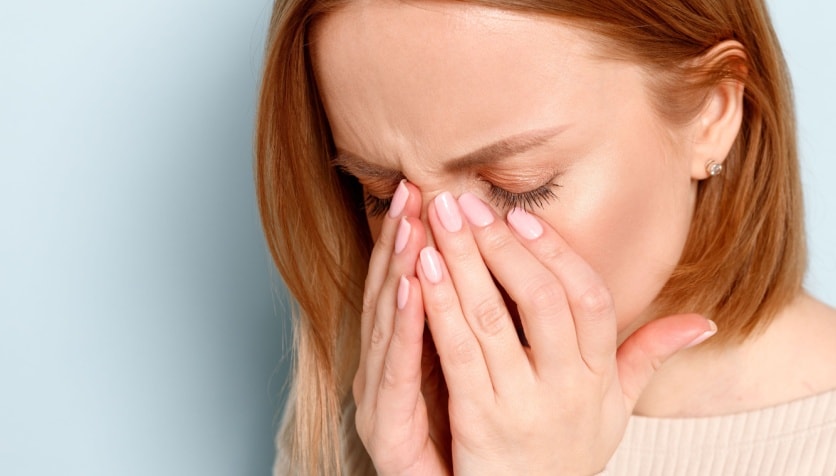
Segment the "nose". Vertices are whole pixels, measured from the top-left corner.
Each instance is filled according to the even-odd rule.
[[[434,239],[429,221],[429,210],[436,197],[445,191],[451,193],[455,200],[463,193],[467,191],[471,186],[470,180],[465,176],[461,175],[447,176],[436,176],[425,176],[420,179],[416,179],[413,175],[412,180],[408,179],[410,184],[416,187],[421,200],[421,206],[420,219],[424,225],[425,229],[427,246],[431,246],[435,247],[436,244]]]
[[[436,246],[428,218],[430,205],[436,196],[441,193],[441,191],[427,192],[421,191],[422,203],[420,218],[425,227],[426,239],[426,246],[430,246],[434,247]]]

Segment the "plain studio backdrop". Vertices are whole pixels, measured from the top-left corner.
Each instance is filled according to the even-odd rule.
[[[262,240],[253,193],[251,137],[263,44],[271,7],[267,0],[91,0],[76,2],[2,0],[0,12],[0,475],[265,475],[269,472],[287,365],[287,306]],[[836,68],[835,4],[824,0],[773,0],[773,16],[795,80],[810,249],[809,290],[832,305],[836,304],[836,154]]]

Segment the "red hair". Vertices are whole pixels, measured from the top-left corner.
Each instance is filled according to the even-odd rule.
[[[646,67],[649,87],[659,113],[674,122],[688,121],[700,110],[708,91],[723,81],[737,81],[744,85],[744,115],[739,135],[726,161],[723,177],[700,182],[691,229],[680,262],[653,305],[657,313],[700,312],[714,318],[724,333],[714,339],[726,342],[745,338],[762,327],[799,292],[806,263],[802,204],[790,78],[763,0],[619,0],[487,1],[469,2],[489,7],[559,17],[597,34],[611,53]],[[294,300],[295,347],[294,386],[280,437],[287,466],[296,474],[341,474],[356,466],[342,460],[347,446],[360,445],[353,428],[344,425],[343,410],[351,404],[351,385],[359,354],[359,324],[364,280],[371,241],[362,207],[362,194],[355,181],[329,164],[333,143],[316,88],[307,41],[311,25],[318,17],[340,7],[341,1],[288,0],[276,3],[270,31],[260,98],[255,144],[258,204],[269,249]],[[713,48],[728,39],[743,45],[740,54],[722,54]]]

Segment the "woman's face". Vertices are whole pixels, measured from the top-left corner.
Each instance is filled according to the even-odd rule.
[[[652,106],[645,85],[646,73],[630,62],[605,59],[600,44],[593,44],[590,34],[551,18],[518,14],[468,5],[427,2],[374,1],[352,3],[320,20],[311,39],[317,83],[341,160],[374,197],[389,198],[403,177],[422,190],[425,205],[443,190],[457,196],[466,190],[484,198],[503,216],[509,205],[522,205],[551,224],[601,275],[613,293],[621,332],[627,332],[650,316],[642,315],[670,275],[681,254],[688,231],[696,193],[696,181],[692,178],[688,128],[669,127]],[[369,223],[375,238],[382,217],[369,215]]]

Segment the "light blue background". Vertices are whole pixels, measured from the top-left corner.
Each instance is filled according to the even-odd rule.
[[[836,3],[829,0],[774,0],[766,2],[770,5],[774,25],[781,40],[794,81],[798,119],[799,142],[805,197],[810,268],[806,281],[807,288],[815,295],[832,305],[836,305],[836,88],[836,30],[831,23],[836,16]]]
[[[286,309],[262,241],[253,196],[251,158],[252,122],[264,35],[271,8],[268,0],[3,1],[0,9],[0,475],[267,475],[273,455],[272,442],[286,366]],[[823,0],[793,1],[771,2],[796,83],[811,252],[810,290],[836,305],[836,225],[831,215],[836,206],[836,118],[834,54],[836,39],[829,22],[836,14],[836,6]]]
[[[269,0],[3,1],[0,10],[0,342],[0,475],[268,475],[283,380],[282,299],[270,291],[276,279],[261,237],[252,183],[252,123],[265,33],[271,6]]]

